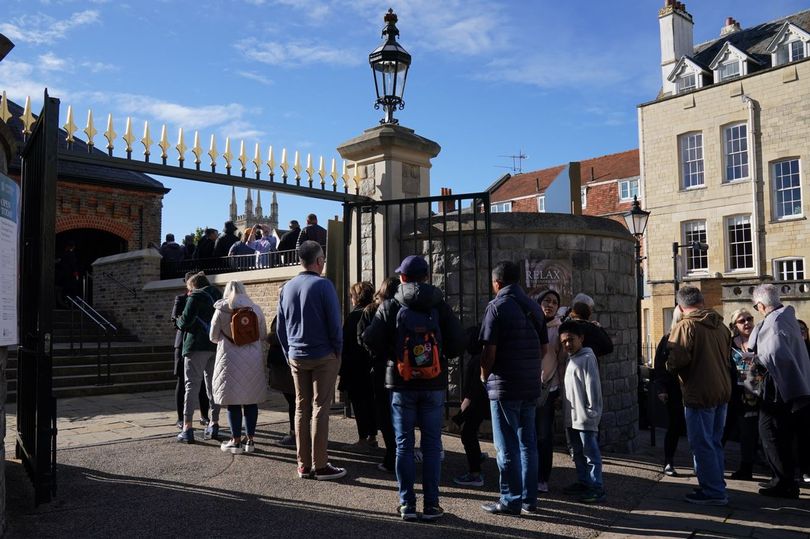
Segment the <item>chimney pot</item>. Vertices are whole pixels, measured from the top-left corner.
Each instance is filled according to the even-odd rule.
[[[735,22],[733,18],[731,17],[727,17],[726,20],[725,25],[728,26],[732,25]]]

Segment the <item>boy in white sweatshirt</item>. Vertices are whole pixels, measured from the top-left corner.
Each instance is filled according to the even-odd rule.
[[[602,398],[600,378],[595,355],[589,347],[583,347],[584,334],[581,326],[574,322],[566,322],[559,326],[560,342],[568,354],[568,363],[565,371],[564,384],[565,395],[563,415],[571,444],[573,449],[578,481],[562,490],[565,494],[577,495],[582,503],[602,503],[606,498],[602,480],[602,461],[597,438],[598,428],[602,413]]]

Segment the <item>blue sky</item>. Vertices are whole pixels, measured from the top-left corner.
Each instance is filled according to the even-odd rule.
[[[215,1],[2,0],[0,31],[17,44],[0,66],[0,88],[20,104],[28,94],[39,109],[44,87],[62,100],[63,123],[68,104],[72,105],[81,128],[91,107],[100,131],[110,112],[121,135],[128,115],[138,127],[149,119],[155,140],[165,122],[173,141],[180,126],[190,135],[198,129],[203,142],[216,134],[221,152],[229,135],[236,153],[239,140],[245,140],[251,158],[254,144],[282,149],[332,160],[339,144],[376,125],[382,113],[373,109],[374,90],[367,57],[380,41],[384,12],[392,6],[399,16],[400,42],[414,57],[405,94],[406,109],[396,113],[402,124],[443,146],[431,172],[433,194],[448,186],[456,193],[481,191],[512,167],[511,154],[525,153],[524,172],[637,147],[636,105],[654,98],[659,88],[660,58],[657,13],[664,0],[561,1],[401,0],[271,0]],[[159,177],[172,191],[164,198],[163,233],[187,234],[197,226],[221,227],[227,216],[231,188]],[[726,16],[732,16],[747,27],[808,8],[805,0],[686,0],[695,21],[695,43],[717,38]],[[288,196],[279,196],[281,225],[314,210],[324,218],[342,213],[339,204]],[[264,211],[269,211],[269,194],[263,194]],[[237,192],[241,211],[244,190]]]

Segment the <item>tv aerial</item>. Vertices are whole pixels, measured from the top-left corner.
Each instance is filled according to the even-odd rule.
[[[528,159],[528,156],[523,153],[520,149],[517,155],[499,155],[498,157],[508,158],[512,160],[512,165],[493,165],[499,168],[503,168],[510,169],[513,173],[517,173],[519,174],[523,172],[522,165],[524,160]]]

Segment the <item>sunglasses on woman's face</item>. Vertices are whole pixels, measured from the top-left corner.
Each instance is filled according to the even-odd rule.
[[[750,316],[749,317],[745,317],[737,320],[736,323],[738,324],[742,324],[748,322],[753,322],[754,318]]]

